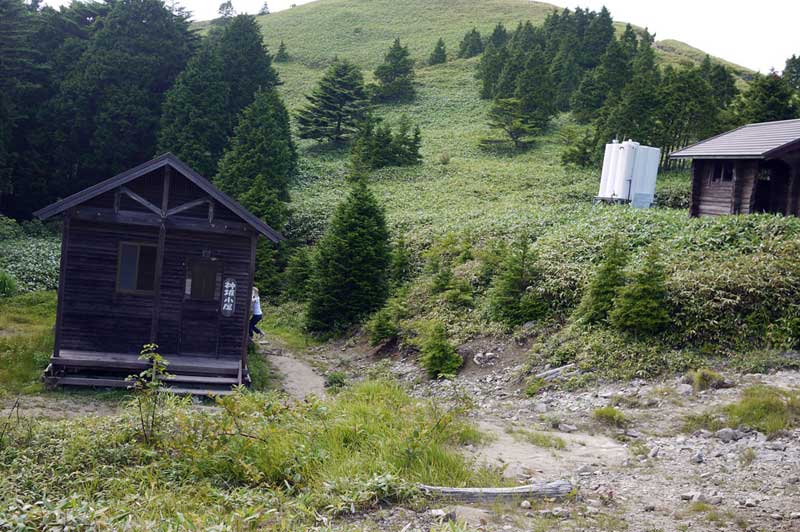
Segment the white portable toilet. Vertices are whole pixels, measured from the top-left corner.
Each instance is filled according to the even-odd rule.
[[[655,186],[660,158],[660,149],[640,145],[630,139],[621,143],[615,140],[606,145],[598,199],[631,202],[634,207],[646,208],[652,205],[655,194]]]

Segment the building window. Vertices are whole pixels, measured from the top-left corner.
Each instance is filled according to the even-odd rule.
[[[185,297],[188,299],[202,301],[218,301],[220,297],[222,270],[221,263],[210,260],[198,260],[189,262],[187,269],[185,287]]]
[[[155,245],[135,243],[121,242],[119,249],[117,280],[117,292],[150,293],[154,290],[157,248]]]
[[[730,182],[733,180],[734,166],[732,161],[725,161],[723,162],[714,162],[710,170],[710,182]]]

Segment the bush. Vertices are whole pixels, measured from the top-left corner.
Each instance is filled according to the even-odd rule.
[[[0,241],[7,240],[12,240],[20,238],[24,235],[22,227],[13,219],[0,214]]]
[[[11,241],[0,241],[0,267],[13,277],[17,283],[18,292],[26,292],[42,290],[53,290],[57,288],[58,284],[60,261],[60,240],[49,238],[25,238]]]
[[[392,310],[388,306],[378,310],[367,323],[366,328],[369,335],[371,345],[376,346],[382,343],[396,338],[399,333],[399,328]]]
[[[754,429],[771,436],[800,426],[800,393],[769,386],[757,385],[744,390],[741,399],[722,408],[688,416],[684,419],[684,430],[690,432],[700,429],[715,431],[724,427]]]
[[[606,320],[619,290],[625,283],[624,269],[628,261],[628,257],[618,236],[615,236],[611,242],[604,249],[601,263],[585,292],[580,304],[576,312],[578,318],[588,323],[597,323]]]
[[[508,253],[492,283],[491,287],[487,295],[488,303],[488,314],[491,319],[503,323],[508,326],[519,325],[529,321],[543,317],[548,312],[547,303],[538,291],[536,286],[541,275],[536,266],[536,257],[526,240],[522,238]]]
[[[4,271],[5,270],[0,269],[0,297],[9,297],[15,295],[17,291],[17,284],[15,279],[11,275]]]
[[[308,297],[309,283],[312,271],[312,263],[311,254],[307,247],[302,247],[295,250],[288,260],[284,275],[285,295],[290,299],[296,301],[306,301]]]
[[[695,392],[722,387],[726,385],[726,382],[722,375],[714,371],[707,368],[702,368],[688,373],[685,380],[692,385]]]
[[[345,372],[335,371],[326,374],[324,384],[326,388],[334,390],[338,390],[344,387],[346,383],[347,378]]]
[[[606,425],[620,428],[625,426],[628,422],[624,414],[613,406],[607,406],[594,410],[593,414],[593,418]]]
[[[445,326],[440,322],[434,322],[429,325],[428,330],[423,333],[424,335],[421,345],[422,356],[420,360],[423,366],[427,371],[430,378],[438,378],[454,376],[463,364],[462,358],[448,340]]]
[[[660,259],[659,251],[655,246],[651,246],[640,271],[636,272],[628,285],[622,288],[614,302],[614,307],[609,317],[612,324],[619,329],[636,334],[652,335],[661,332],[669,325],[670,321],[667,305],[666,275]]]
[[[420,152],[421,144],[421,132],[418,126],[413,127],[405,114],[400,120],[397,130],[393,130],[387,125],[378,123],[371,119],[366,120],[362,125],[352,149],[351,155],[354,166],[362,166],[368,169],[377,169],[389,166],[408,166],[419,164],[422,159]]]

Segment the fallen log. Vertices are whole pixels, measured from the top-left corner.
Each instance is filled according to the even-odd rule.
[[[561,367],[548,370],[540,373],[536,375],[536,378],[548,381],[552,380],[561,376],[565,372],[574,369],[576,364],[572,363]]]
[[[507,501],[536,498],[563,498],[570,494],[573,488],[571,482],[564,480],[549,482],[544,482],[521,486],[505,488],[458,488],[418,485],[419,489],[428,496],[460,502],[472,502],[491,503],[497,501]]]

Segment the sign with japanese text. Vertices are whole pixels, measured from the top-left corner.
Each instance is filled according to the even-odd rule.
[[[223,285],[223,290],[221,306],[221,312],[224,317],[230,317],[235,313],[236,297],[236,292],[237,284],[235,279],[231,278],[225,278]]]

